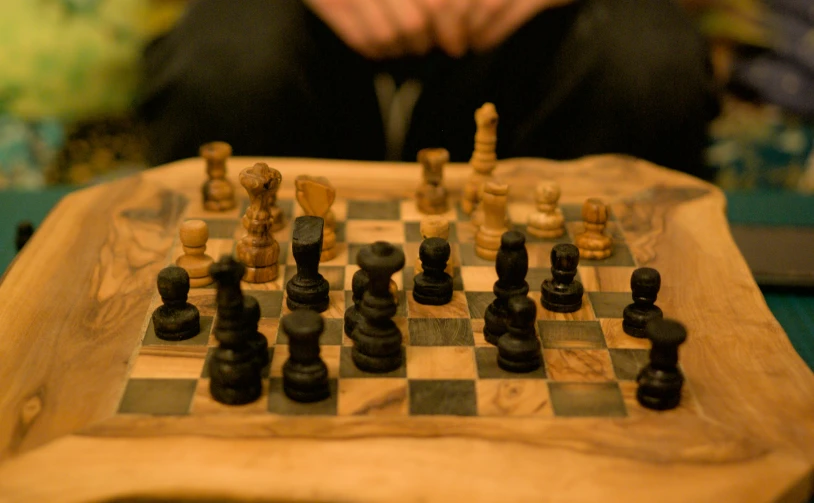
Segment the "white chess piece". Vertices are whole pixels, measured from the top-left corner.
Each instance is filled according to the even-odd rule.
[[[555,182],[551,181],[546,181],[538,184],[535,191],[535,199],[537,211],[529,215],[528,222],[527,232],[536,237],[549,239],[561,237],[564,233],[564,218],[561,209],[557,206],[561,193],[559,185]]]

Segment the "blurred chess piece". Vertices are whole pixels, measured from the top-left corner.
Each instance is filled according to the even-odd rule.
[[[473,171],[463,190],[461,204],[463,211],[470,216],[480,201],[479,191],[481,186],[492,179],[492,174],[497,165],[496,149],[498,116],[495,106],[491,103],[486,103],[475,112],[476,129],[474,150],[469,163],[472,167]]]
[[[200,156],[205,159],[208,179],[202,187],[204,205],[205,209],[211,211],[226,211],[232,209],[236,206],[235,191],[233,185],[226,177],[226,162],[232,153],[232,148],[228,143],[217,141],[204,144],[200,148]]]
[[[420,224],[420,232],[423,240],[435,237],[449,241],[450,229],[449,222],[445,218],[438,216],[430,216],[423,218]],[[418,254],[414,264],[414,276],[423,272],[423,265]],[[447,263],[444,271],[453,278],[453,262],[451,258]]]
[[[210,285],[213,281],[209,270],[214,261],[212,257],[206,254],[206,246],[209,236],[209,231],[206,222],[202,220],[188,220],[182,224],[179,234],[183,248],[184,254],[176,259],[176,265],[186,270],[189,276],[191,287],[202,287]]]
[[[551,181],[545,181],[538,184],[535,191],[536,212],[529,215],[528,220],[527,232],[531,235],[540,238],[551,239],[561,237],[564,233],[564,217],[561,210],[558,205],[561,193],[559,185],[555,182]]]
[[[484,222],[478,229],[475,236],[475,250],[478,257],[487,260],[495,260],[500,244],[502,235],[509,230],[506,224],[506,211],[508,195],[508,185],[492,181],[485,184],[483,200],[479,203],[483,206]]]
[[[426,148],[418,151],[418,161],[422,166],[422,182],[416,193],[416,202],[418,210],[423,214],[432,215],[445,213],[448,209],[447,192],[443,185],[443,167],[449,160],[449,152],[442,148]]]
[[[585,201],[582,208],[582,216],[584,223],[584,231],[576,236],[574,242],[579,249],[580,257],[587,259],[603,259],[608,257],[612,254],[613,244],[612,238],[604,234],[604,232],[608,219],[608,210],[606,205],[600,199],[592,198]]]
[[[305,215],[322,217],[324,221],[322,250],[320,260],[322,262],[331,260],[337,255],[336,240],[336,218],[334,213],[331,209],[336,197],[336,191],[327,179],[323,177],[313,177],[306,175],[300,175],[295,179],[296,193],[296,199],[302,208]]]
[[[238,241],[236,248],[237,257],[246,267],[244,281],[255,283],[262,283],[274,280],[277,276],[278,269],[279,247],[272,234],[272,202],[282,180],[280,172],[264,163],[258,163],[253,166],[242,170],[240,174],[240,183],[246,190],[250,199],[250,204],[243,217],[242,223],[248,234]]]

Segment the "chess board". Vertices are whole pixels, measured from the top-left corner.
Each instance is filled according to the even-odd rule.
[[[282,367],[288,355],[287,340],[278,320],[288,312],[283,285],[297,270],[290,250],[292,219],[302,211],[291,199],[278,202],[287,218],[286,227],[274,234],[281,247],[279,275],[275,281],[262,284],[242,283],[244,293],[256,297],[261,307],[260,331],[269,339],[270,366],[264,370],[265,392],[257,403],[236,407],[216,403],[209,394],[208,359],[217,342],[212,333],[216,308],[214,286],[190,291],[190,301],[201,311],[201,332],[194,338],[176,343],[157,339],[147,312],[146,330],[118,410],[120,414],[190,415],[225,412],[339,416],[378,415],[400,416],[435,415],[475,416],[624,417],[644,412],[635,399],[635,376],[647,360],[648,341],[626,335],[621,328],[623,307],[631,302],[629,279],[636,265],[618,221],[612,219],[607,230],[616,240],[613,255],[605,260],[582,260],[577,276],[586,289],[581,310],[567,314],[552,313],[540,307],[540,284],[550,276],[550,251],[556,243],[570,242],[582,228],[580,204],[563,205],[567,234],[551,241],[526,234],[524,222],[533,208],[519,203],[508,206],[514,228],[527,235],[529,296],[537,306],[537,330],[542,343],[544,367],[526,374],[511,373],[497,367],[497,348],[483,340],[484,310],[494,298],[492,287],[497,278],[493,261],[481,259],[474,252],[474,227],[455,202],[445,216],[450,223],[451,259],[455,268],[453,300],[444,306],[420,305],[412,299],[413,265],[418,256],[420,215],[412,199],[373,200],[341,199],[332,206],[337,218],[338,256],[320,265],[320,273],[329,281],[331,302],[325,314],[326,328],[321,340],[323,357],[330,371],[332,394],[328,400],[303,405],[286,397],[282,390]],[[377,375],[357,369],[351,359],[352,342],[343,332],[343,313],[351,301],[351,277],[358,268],[354,261],[359,248],[377,239],[390,242],[404,250],[407,266],[394,277],[399,289],[399,305],[395,320],[403,335],[405,364],[396,371]],[[184,217],[205,219],[210,229],[209,250],[217,261],[220,255],[233,253],[236,240],[245,234],[238,217],[243,209],[223,214],[205,211],[193,200]],[[169,256],[176,258],[181,252],[177,239]],[[692,409],[692,400],[688,395],[684,407]],[[161,303],[156,293],[153,305]]]
[[[206,371],[216,313],[213,288],[192,288],[189,299],[202,313],[202,332],[178,344],[156,340],[149,315],[159,304],[156,274],[180,255],[178,229],[187,218],[209,222],[208,253],[216,258],[233,252],[246,200],[229,213],[202,210],[203,161],[192,158],[70,195],[45,220],[0,283],[0,383],[0,501],[232,500],[237,501],[518,501],[805,502],[814,484],[814,375],[797,355],[765,303],[729,233],[721,191],[696,179],[631,158],[604,156],[561,163],[535,159],[503,160],[496,173],[510,186],[509,214],[520,232],[533,206],[534,185],[543,177],[560,183],[568,234],[556,242],[528,237],[530,297],[538,304],[536,328],[542,344],[543,369],[524,375],[504,373],[496,364],[496,349],[483,341],[483,316],[496,276],[493,263],[475,257],[473,228],[455,204],[472,168],[449,164],[443,176],[452,201],[449,219],[456,292],[450,305],[418,306],[411,298],[412,271],[418,253],[420,217],[412,198],[421,178],[418,164],[292,159],[233,158],[228,173],[236,188],[239,170],[261,159],[283,173],[279,201],[290,221],[275,237],[281,245],[279,277],[273,282],[241,285],[262,307],[260,330],[269,340],[272,359],[261,400],[244,406],[223,406],[210,398]],[[278,320],[285,314],[284,284],[296,270],[290,250],[295,176],[326,176],[337,189],[338,256],[319,267],[332,286],[321,350],[333,385],[331,399],[309,405],[290,402],[281,390],[281,370],[288,348]],[[341,332],[357,250],[375,240],[386,240],[405,250],[406,268],[393,277],[400,290],[396,322],[403,335],[405,367],[384,376],[360,373],[347,356],[352,344]],[[686,378],[680,407],[662,412],[645,409],[635,401],[635,375],[646,359],[649,343],[623,334],[621,309],[630,302],[630,275],[637,266],[655,267],[663,277],[657,305],[688,328],[688,340],[680,349],[680,364]],[[610,204],[615,253],[604,261],[581,260],[577,277],[586,289],[581,311],[556,315],[539,307],[540,283],[549,275],[549,252],[558,241],[571,242],[581,227],[578,208],[590,196]]]

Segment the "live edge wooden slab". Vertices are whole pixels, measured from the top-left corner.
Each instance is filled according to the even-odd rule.
[[[180,417],[115,415],[155,291],[155,280],[177,235],[181,216],[177,201],[199,204],[205,173],[201,159],[186,160],[72,194],[61,201],[12,265],[0,287],[0,501],[260,500],[265,501],[516,501],[733,502],[804,501],[814,487],[814,376],[799,357],[767,307],[727,229],[722,192],[696,179],[633,159],[605,156],[563,163],[526,159],[504,160],[496,173],[511,185],[512,199],[532,201],[535,182],[545,176],[561,183],[564,203],[580,203],[589,197],[601,197],[613,207],[637,263],[658,268],[665,280],[658,302],[665,312],[686,324],[690,335],[681,352],[681,364],[698,413],[643,413],[624,418],[584,418],[346,417],[308,418],[222,414]],[[239,170],[261,159],[284,173],[280,197],[293,198],[293,178],[300,174],[329,177],[340,197],[375,198],[411,197],[421,178],[419,165],[310,160],[233,158],[228,173],[236,187]],[[462,164],[446,167],[445,182],[453,196],[459,193],[470,170]],[[143,225],[127,225],[124,217],[143,214]]]

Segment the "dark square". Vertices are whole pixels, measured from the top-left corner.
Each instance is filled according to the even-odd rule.
[[[423,241],[420,231],[420,222],[405,222],[405,242],[414,242],[419,243]],[[448,242],[453,243],[457,242],[457,231],[455,222],[450,222],[449,227],[449,235]]]
[[[622,318],[624,308],[632,302],[631,292],[587,292],[595,314],[596,318]]]
[[[620,388],[616,382],[587,383],[549,382],[549,392],[555,416],[566,417],[625,417],[627,413]]]
[[[489,304],[495,299],[495,295],[490,292],[471,292],[467,291],[465,293],[470,313],[470,317],[474,319],[482,319]]]
[[[319,266],[319,272],[329,283],[330,290],[335,291],[344,291],[345,271],[345,266]],[[285,267],[284,285],[287,284],[290,279],[296,275],[297,271],[297,267],[295,266]]]
[[[486,347],[475,347],[476,360],[479,378],[484,379],[518,379],[516,378],[529,379],[535,378],[542,379],[546,378],[545,366],[543,362],[540,368],[534,371],[526,373],[515,373],[504,370],[498,366],[497,360],[498,354],[498,348],[491,346]]]
[[[611,256],[605,259],[593,260],[595,259],[580,259],[580,265],[585,266],[609,267],[611,266],[634,267],[636,265],[628,246],[622,243],[615,242],[613,246],[613,252]]]
[[[407,305],[406,296],[406,292],[402,290],[398,290],[398,296],[399,300],[395,317],[406,317],[406,303]],[[345,293],[345,303],[346,309],[353,305],[353,298],[352,291],[347,290]]]
[[[526,238],[526,243],[570,243],[571,241],[567,233],[563,230],[563,235],[557,238],[552,238],[548,239],[535,236],[529,233],[527,224],[513,224],[512,227],[513,230],[518,231],[524,234]]]
[[[566,222],[570,222],[575,221],[582,222],[582,204],[563,204],[559,206]]]
[[[483,259],[477,256],[475,252],[475,247],[474,243],[460,243],[459,246],[461,265],[466,266],[488,266],[495,267],[495,261]]]
[[[276,202],[276,206],[280,208],[283,213],[285,218],[286,226],[290,225],[294,218],[294,200],[288,199],[278,199]]]
[[[342,222],[336,222],[335,227],[336,241],[340,243],[345,242],[346,238],[346,224],[343,220]]]
[[[526,277],[526,282],[529,284],[530,292],[534,292],[534,296],[539,296],[543,281],[547,279],[552,279],[551,271],[549,267],[533,267],[528,270]]]
[[[470,320],[463,318],[409,318],[408,323],[410,345],[417,346],[474,346],[474,338]]]
[[[455,205],[456,217],[456,221],[464,222],[470,220],[470,216],[465,213],[460,204]]]
[[[357,264],[356,258],[359,251],[362,248],[369,245],[371,243],[348,243],[348,264],[353,265]],[[403,252],[403,245],[400,243],[390,243],[396,248],[397,248]]]
[[[156,336],[152,319],[151,319],[142,344],[144,346],[159,345],[202,346],[206,346],[208,342],[210,333],[212,329],[213,317],[209,316],[200,316],[200,330],[198,334],[192,338],[180,341],[168,341],[160,339]]]
[[[129,379],[124,394],[120,403],[118,412],[124,414],[179,415],[188,414],[198,381],[194,379]]]
[[[203,378],[210,378],[209,363],[213,353],[217,347],[209,347],[205,359],[204,365],[200,377]],[[267,365],[262,369],[261,374],[264,379],[269,377],[270,365],[273,360],[274,354],[274,350],[273,341],[269,341],[272,345],[268,349],[269,361],[269,365]]]
[[[320,345],[341,345],[344,326],[344,320],[342,319],[324,318],[324,326],[325,328],[320,339]],[[288,344],[288,338],[283,328],[282,324],[279,325],[276,344]]]
[[[305,415],[310,416],[334,416],[337,414],[338,392],[338,387],[336,379],[329,379],[330,396],[322,401],[309,403],[303,403],[295,401],[287,397],[283,389],[283,378],[272,378],[269,383],[268,410],[271,413],[283,415],[301,416]]]
[[[240,220],[236,219],[206,219],[205,221],[208,227],[210,239],[234,239],[235,232],[240,224]]]
[[[610,354],[615,374],[618,379],[623,380],[635,380],[640,370],[646,366],[649,362],[649,351],[645,349],[610,349]]]
[[[368,201],[348,200],[347,217],[348,220],[354,219],[369,220],[400,220],[400,200],[384,201]]]
[[[544,348],[577,349],[604,349],[606,344],[600,323],[596,321],[558,321],[538,320],[538,330]]]
[[[407,290],[413,290],[414,284],[414,267],[405,267],[403,271],[403,284]],[[460,268],[454,267],[453,270],[453,291],[463,291],[463,281]]]
[[[266,318],[275,318],[280,316],[282,308],[283,292],[275,290],[274,291],[264,290],[247,290],[243,293],[255,297],[258,302],[261,309],[261,317]]]
[[[406,362],[403,360],[401,367],[397,370],[385,373],[374,373],[363,371],[357,368],[352,359],[352,347],[348,346],[342,346],[340,352],[340,359],[339,374],[341,378],[380,378],[395,377],[406,378]],[[402,355],[406,354],[402,346]]]
[[[410,415],[442,415],[473,416],[477,415],[477,402],[475,386],[475,381],[471,380],[408,380],[410,403]]]

